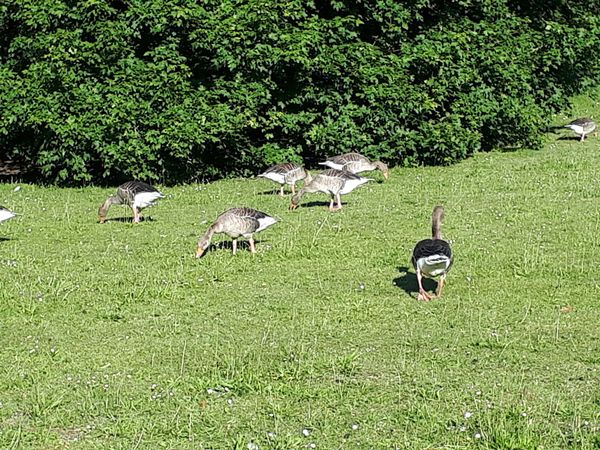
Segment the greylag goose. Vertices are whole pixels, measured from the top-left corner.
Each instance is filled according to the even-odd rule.
[[[297,208],[301,198],[306,193],[322,192],[331,195],[329,210],[332,211],[342,208],[342,205],[340,196],[350,192],[359,186],[371,180],[345,171],[334,169],[329,169],[319,173],[296,194],[292,197],[290,208],[293,210]],[[337,207],[334,207],[334,200],[337,200]]]
[[[426,301],[430,300],[432,296],[424,290],[422,283],[422,276],[430,278],[440,276],[435,296],[440,297],[442,293],[446,275],[450,268],[453,262],[453,258],[450,246],[446,241],[442,239],[440,225],[444,215],[444,210],[442,206],[436,206],[433,211],[432,216],[432,239],[427,239],[419,241],[414,248],[412,256],[412,263],[416,272],[419,289],[418,299]]]
[[[279,195],[284,196],[284,185],[289,185],[291,187],[292,194],[295,194],[295,186],[296,182],[301,180],[306,179],[305,183],[309,182],[312,178],[303,166],[293,163],[280,163],[269,168],[264,172],[257,176],[271,180],[281,185],[280,191]]]
[[[358,153],[353,152],[328,158],[325,162],[318,163],[334,169],[345,170],[355,174],[367,171],[377,170],[381,171],[386,180],[389,176],[389,170],[386,164],[380,161],[375,161],[371,162],[368,158]]]
[[[156,200],[165,197],[156,188],[144,182],[138,181],[129,181],[119,186],[115,195],[109,196],[105,202],[100,207],[98,212],[99,218],[99,223],[104,223],[109,207],[114,204],[122,204],[127,205],[132,209],[133,215],[133,223],[140,223],[140,211],[144,208],[153,205]]]
[[[0,222],[2,222],[9,219],[13,217],[15,217],[16,214],[9,210],[1,206],[0,207]]]
[[[256,253],[253,234],[261,231],[276,223],[277,220],[263,212],[247,207],[236,207],[228,210],[219,215],[198,242],[196,253],[197,258],[201,257],[209,246],[212,238],[215,233],[224,233],[232,238],[232,245],[233,255],[237,250],[237,239],[241,236],[248,239],[250,246],[250,252]]]
[[[592,132],[596,129],[596,125],[594,121],[588,118],[579,118],[569,123],[564,127],[571,129],[575,134],[580,135],[580,141],[583,142],[585,138],[585,136]]]

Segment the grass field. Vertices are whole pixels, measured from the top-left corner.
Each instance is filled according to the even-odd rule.
[[[600,447],[600,136],[581,144],[566,133],[550,134],[544,150],[481,154],[456,166],[393,170],[389,182],[374,172],[375,181],[344,197],[344,210],[330,214],[323,194],[306,195],[297,211],[288,211],[289,200],[272,195],[276,186],[263,179],[227,180],[211,184],[161,188],[168,197],[144,214],[153,218],[136,225],[118,219],[96,224],[96,209],[113,189],[58,189],[19,184],[0,184],[0,203],[22,215],[0,225],[0,448],[255,449],[347,449],[440,448],[555,449]],[[443,235],[451,241],[456,258],[443,297],[426,303],[416,301],[416,279],[409,260],[415,242],[430,235],[430,212],[437,202],[446,206]],[[217,236],[214,247],[199,261],[193,257],[197,239],[218,214],[230,206],[252,206],[280,218],[280,222],[257,236],[257,255],[250,255],[245,244],[233,258],[226,238]],[[600,115],[600,103],[580,98],[573,115],[556,117],[556,124],[584,115]],[[129,209],[113,205],[108,219],[129,218]]]

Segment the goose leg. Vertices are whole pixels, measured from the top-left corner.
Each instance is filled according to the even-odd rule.
[[[582,132],[580,142],[583,142],[585,138],[585,134],[583,133]]]
[[[336,194],[337,202],[337,209],[341,209],[342,208],[341,195],[339,192]]]
[[[295,184],[292,184],[291,187],[292,195],[295,195],[296,193],[295,188]]]
[[[445,284],[445,274],[442,274],[438,282],[438,284],[435,295],[437,296],[435,297],[441,297],[442,291]]]
[[[419,293],[417,298],[418,300],[427,301],[431,300],[431,296],[425,291],[422,285],[422,276],[421,272],[418,268],[416,272],[419,289]]]
[[[284,185],[281,185],[280,191],[279,194],[281,197],[285,196],[284,191]]]
[[[139,223],[140,221],[140,213],[137,207],[132,207],[133,213],[133,223]]]
[[[335,210],[334,205],[334,196],[332,193],[329,207],[329,211],[333,211]]]
[[[235,255],[237,251],[237,240],[238,239],[234,238],[232,240],[232,254]]]
[[[255,245],[254,240],[251,236],[248,241],[249,241],[250,249],[251,253],[256,253]]]

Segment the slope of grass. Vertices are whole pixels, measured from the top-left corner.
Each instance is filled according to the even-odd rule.
[[[167,198],[144,214],[153,218],[136,226],[119,220],[96,224],[96,210],[111,190],[43,188],[31,185],[0,185],[0,202],[22,215],[0,225],[0,344],[0,448],[249,448],[596,448],[600,445],[599,336],[600,223],[599,190],[600,140],[592,136],[584,144],[552,134],[545,150],[482,154],[457,166],[393,170],[389,182],[374,182],[346,196],[344,210],[329,214],[324,195],[306,196],[297,212],[287,211],[289,201],[272,194],[275,186],[264,180],[229,180],[212,184],[163,188]],[[443,298],[427,303],[415,301],[416,280],[408,259],[415,243],[430,234],[430,211],[439,202],[447,207],[443,235],[451,241],[456,257]],[[222,210],[239,205],[253,206],[280,218],[280,222],[258,236],[256,256],[243,249],[233,258],[223,236],[200,261],[192,257],[198,237]],[[600,111],[598,102],[581,99],[577,113],[590,116]],[[108,218],[128,218],[129,210],[114,206]]]

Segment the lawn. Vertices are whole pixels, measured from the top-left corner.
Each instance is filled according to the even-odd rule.
[[[157,449],[323,449],[464,448],[531,449],[598,448],[600,444],[600,171],[600,137],[591,136],[583,145],[567,131],[549,134],[544,150],[481,154],[452,167],[394,168],[388,181],[373,172],[374,181],[343,197],[344,209],[328,213],[324,194],[307,194],[296,211],[288,211],[289,200],[274,195],[275,185],[264,179],[232,179],[204,185],[160,187],[166,198],[143,214],[149,218],[137,226],[128,222],[130,210],[113,205],[105,225],[96,223],[98,207],[114,188],[63,189],[23,184],[0,184],[0,203],[21,215],[0,225],[0,447],[16,449]],[[456,258],[443,297],[427,303],[416,301],[416,279],[409,260],[415,242],[430,236],[430,214],[436,203],[446,206],[443,236],[450,241]],[[220,212],[232,206],[251,206],[277,217],[280,222],[258,235],[256,256],[244,246],[232,257],[228,238],[218,234],[203,259],[193,258],[197,239]],[[581,116],[600,116],[599,100],[579,98],[572,114],[556,116],[556,124]]]

